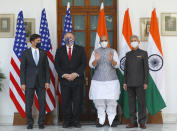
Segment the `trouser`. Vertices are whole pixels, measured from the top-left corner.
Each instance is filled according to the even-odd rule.
[[[68,124],[73,123],[79,123],[80,121],[80,117],[82,101],[82,94],[83,94],[82,90],[82,86],[69,87],[65,86],[61,88],[62,105],[62,109],[63,115],[64,123]]]
[[[137,123],[136,110],[136,99],[137,97],[138,105],[138,120],[139,124],[145,124],[146,122],[146,106],[145,95],[145,91],[143,87],[144,86],[139,86],[141,87],[128,87],[128,101],[129,105],[130,117],[130,122],[133,123]]]
[[[106,116],[106,112],[108,116],[109,125],[112,125],[112,123],[116,115],[117,103],[117,101],[112,99],[97,99],[93,100],[93,101],[97,110],[98,120],[99,118],[99,123],[103,125],[105,122]]]
[[[44,87],[41,88],[38,83],[37,85],[36,83],[35,88],[26,88],[25,92],[26,102],[25,107],[26,111],[27,123],[29,125],[33,125],[34,123],[34,121],[32,117],[32,109],[33,101],[35,92],[35,90],[38,98],[39,108],[39,112],[38,123],[39,125],[44,124],[45,116],[46,115],[45,112],[45,105],[46,107],[45,101],[46,91]]]

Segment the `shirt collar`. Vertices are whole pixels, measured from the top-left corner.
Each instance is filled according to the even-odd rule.
[[[139,48],[136,50],[132,49],[133,53],[134,52],[141,50]]]
[[[36,48],[36,49],[32,47],[31,48],[33,51],[38,50],[40,49]]]
[[[74,45],[73,45],[70,47],[66,45],[67,49],[71,48],[72,49]]]

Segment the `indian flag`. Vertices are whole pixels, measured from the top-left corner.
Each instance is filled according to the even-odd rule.
[[[132,31],[130,19],[129,14],[129,10],[128,8],[125,12],[124,17],[122,33],[122,37],[119,47],[119,51],[120,67],[118,73],[118,77],[120,82],[121,88],[121,92],[120,96],[119,103],[122,109],[123,115],[127,118],[129,118],[129,113],[128,96],[127,91],[124,91],[123,87],[123,83],[124,77],[123,78],[124,73],[125,57],[126,53],[132,50],[130,38],[132,35]]]
[[[100,46],[99,41],[100,43],[100,37],[104,35],[105,37],[106,35],[108,39],[108,36],[106,24],[105,18],[104,7],[104,3],[102,2],[101,4],[99,16],[97,28],[97,30],[95,42],[95,49],[99,48]],[[108,46],[109,48],[109,43]]]
[[[146,91],[146,103],[148,110],[151,115],[153,115],[160,111],[161,110],[166,107],[166,105],[164,101],[165,99],[165,82],[164,67],[163,52],[162,50],[160,37],[158,24],[158,20],[156,15],[156,11],[155,8],[152,12],[151,20],[149,37],[148,44],[148,48],[147,50],[149,58],[149,65],[150,73],[149,77],[148,88]]]

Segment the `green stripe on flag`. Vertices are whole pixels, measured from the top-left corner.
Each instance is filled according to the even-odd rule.
[[[151,115],[153,115],[160,111],[161,110],[166,107],[166,105],[158,89],[157,88],[157,87],[154,82],[150,74],[149,76],[148,87],[146,91],[146,105],[148,110]]]
[[[128,97],[127,90],[126,92],[123,88],[124,79],[123,75],[119,69],[117,73],[120,84],[121,93],[118,101],[120,105],[124,116],[128,119],[130,117],[129,112]]]
[[[148,88],[146,90],[146,106],[148,110],[148,112],[152,115],[153,115],[160,111],[164,108],[166,107],[166,105],[163,99],[154,82],[151,76],[149,74],[149,79]],[[120,70],[119,69],[117,73],[118,77],[118,80],[119,78],[121,91],[120,97],[118,101],[121,107],[123,115],[128,119],[130,116],[129,112],[128,97],[127,90],[126,92],[123,88],[123,75]]]

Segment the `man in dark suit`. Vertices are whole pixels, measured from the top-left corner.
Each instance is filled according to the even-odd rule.
[[[136,97],[138,101],[138,121],[140,125],[140,128],[145,129],[146,127],[145,122],[146,124],[146,110],[145,95],[145,91],[147,88],[149,71],[148,60],[148,56],[147,52],[140,49],[139,48],[139,44],[140,42],[137,36],[133,35],[131,38],[131,45],[133,49],[133,50],[127,53],[126,56],[125,66],[124,73],[124,90],[128,91],[128,99],[130,115],[130,122],[127,126],[127,128],[129,128],[138,127],[136,113]]]
[[[49,65],[47,56],[46,52],[40,49],[39,50],[40,44],[40,35],[36,34],[32,34],[30,38],[30,41],[32,45],[32,47],[24,51],[22,55],[20,69],[20,75],[21,87],[23,91],[25,91],[26,104],[25,105],[27,119],[27,123],[28,123],[27,129],[32,129],[34,121],[32,117],[32,109],[34,94],[36,90],[36,92],[38,97],[39,107],[39,118],[38,120],[39,128],[42,129],[44,128],[45,112],[45,101],[46,89],[49,89],[50,87],[50,82]]]
[[[73,126],[79,128],[81,127],[80,122],[80,117],[81,105],[83,90],[84,78],[84,74],[86,67],[86,54],[84,48],[80,46],[76,45],[75,41],[74,34],[70,32],[69,32],[67,33],[66,33],[64,38],[65,40],[66,46],[63,46],[57,49],[55,59],[55,67],[58,74],[60,78],[61,92],[62,102],[63,120],[64,118],[63,128],[67,128],[71,126]]]

